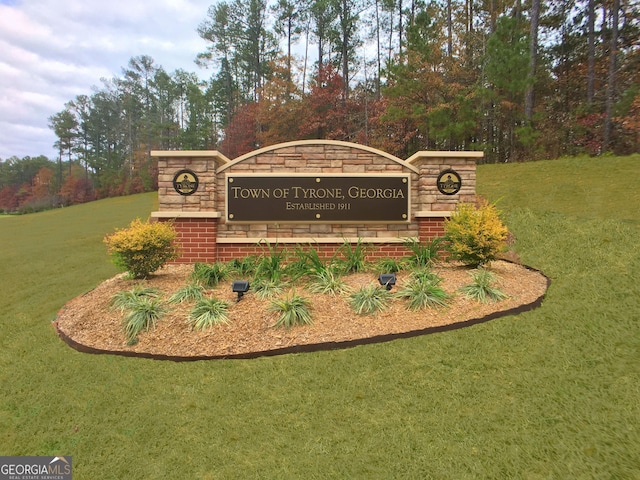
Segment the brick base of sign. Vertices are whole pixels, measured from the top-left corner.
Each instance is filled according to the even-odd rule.
[[[445,233],[445,218],[441,217],[427,217],[418,219],[419,233],[419,238],[420,242],[425,242],[437,237],[442,237]]]
[[[252,243],[242,242],[235,243],[228,239],[223,242],[218,242],[218,218],[177,218],[173,219],[160,219],[160,221],[171,221],[177,233],[177,240],[180,246],[180,257],[173,263],[180,263],[189,264],[199,262],[203,263],[224,262],[247,256],[269,254],[269,246],[273,247],[273,241],[270,246],[264,242],[260,243],[256,241]],[[401,240],[397,242],[373,241],[365,239],[365,243],[371,244],[371,248],[368,253],[368,261],[386,257],[395,258],[406,256],[409,252],[404,246]],[[444,225],[445,219],[441,217],[419,218],[419,242],[425,242],[444,235]],[[324,241],[320,237],[311,242],[306,243],[316,250],[322,258],[330,258],[335,255],[343,245],[342,241]],[[294,249],[297,245],[288,241],[279,245],[279,249]],[[304,249],[305,243],[300,243]]]
[[[218,220],[214,218],[177,218],[171,220],[177,233],[177,240],[180,246],[180,256],[174,263],[210,263],[215,262],[217,257],[216,244],[218,225]]]
[[[253,256],[266,255],[270,254],[269,248],[265,245],[227,244],[220,244],[218,247],[218,254],[217,261],[226,262],[241,257],[255,255]],[[282,244],[278,246],[278,251],[287,250],[292,252],[297,248],[301,248],[304,250],[313,248],[317,251],[320,258],[329,259],[335,256],[339,258],[339,251],[343,244],[339,243],[315,243],[311,245]],[[409,251],[401,244],[375,244],[369,249],[366,258],[367,261],[374,261],[378,259],[391,257],[398,258],[408,255]]]

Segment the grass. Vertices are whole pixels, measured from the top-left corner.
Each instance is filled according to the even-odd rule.
[[[640,478],[640,285],[639,211],[634,182],[640,159],[634,158],[573,159],[512,165],[485,165],[478,167],[479,192],[498,203],[516,239],[515,248],[525,262],[543,270],[553,282],[541,309],[450,332],[342,350],[247,360],[177,363],[74,352],[59,340],[50,324],[63,303],[115,274],[101,241],[104,235],[157,208],[151,195],[126,197],[2,220],[0,243],[2,261],[0,316],[0,455],[73,455],[74,478],[129,479],[193,478],[204,479],[268,478],[467,479],[491,478],[538,479]]]
[[[148,331],[151,327],[155,328],[158,319],[162,317],[167,311],[160,297],[162,292],[154,288],[137,286],[129,290],[121,291],[115,294],[110,300],[110,304],[113,309],[118,309],[126,313],[123,323],[123,330],[127,339],[128,345],[135,345],[138,341],[137,336],[143,329]]]
[[[283,292],[286,284],[279,279],[262,278],[256,278],[253,282],[251,286],[255,294],[259,299],[274,298],[279,295]]]
[[[639,224],[638,206],[640,202],[640,191],[637,187],[640,166],[640,154],[624,157],[578,157],[534,162],[479,166],[477,179],[478,193],[487,195],[491,201],[498,201],[498,209],[509,211],[516,207],[525,208],[529,206],[538,213],[553,212],[590,219],[599,218]]]

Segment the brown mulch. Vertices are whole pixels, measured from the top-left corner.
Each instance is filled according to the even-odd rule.
[[[96,353],[108,353],[180,360],[207,358],[246,357],[348,346],[453,328],[532,308],[538,305],[546,292],[548,281],[544,274],[515,263],[500,260],[492,262],[490,269],[497,277],[497,286],[509,297],[499,302],[483,304],[457,293],[445,308],[430,308],[418,311],[407,310],[405,301],[396,298],[385,311],[372,316],[355,314],[349,306],[347,296],[316,295],[298,285],[295,292],[311,299],[313,324],[288,328],[275,328],[277,315],[269,310],[270,300],[260,300],[249,291],[239,303],[228,281],[207,292],[229,303],[229,323],[218,325],[203,331],[193,330],[187,320],[192,304],[179,304],[157,322],[156,328],[142,332],[136,345],[128,346],[122,328],[124,314],[110,307],[109,302],[115,293],[130,289],[139,284],[161,289],[164,299],[189,282],[192,265],[169,265],[144,281],[129,280],[123,273],[105,281],[89,292],[70,301],[61,309],[54,324],[61,337],[76,349]],[[446,263],[433,269],[444,279],[440,286],[453,295],[461,286],[470,283],[469,269],[459,265]],[[376,275],[365,273],[346,276],[344,280],[353,288],[377,282]],[[407,274],[399,273],[396,289],[406,280]]]

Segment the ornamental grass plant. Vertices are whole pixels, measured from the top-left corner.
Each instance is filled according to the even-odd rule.
[[[119,310],[125,313],[123,321],[123,331],[128,345],[133,345],[137,343],[139,333],[144,330],[148,330],[156,325],[157,320],[165,314],[167,310],[161,299],[161,293],[158,289],[138,285],[129,290],[118,292],[111,298],[110,303],[111,307]]]
[[[299,325],[308,325],[312,324],[311,306],[309,299],[298,294],[294,290],[285,297],[272,299],[269,307],[269,311],[274,312],[278,315],[275,326],[289,328]]]
[[[414,239],[409,239],[404,242],[404,246],[412,253],[408,258],[408,264],[414,268],[428,268],[433,266],[441,257],[441,251],[444,247],[444,237],[435,237],[433,239],[421,242]]]
[[[276,282],[280,282],[286,274],[286,253],[285,249],[281,248],[276,244],[272,246],[269,242],[265,242],[264,248],[265,252],[258,258],[256,266],[255,275],[255,279],[265,279],[275,283]]]
[[[123,329],[128,345],[135,345],[138,341],[138,334],[144,330],[147,331],[151,328],[155,328],[157,321],[166,314],[167,308],[163,301],[159,298],[155,298],[146,296],[140,296],[128,304],[125,309],[125,315],[123,323]]]
[[[198,299],[188,316],[188,320],[194,329],[199,330],[203,330],[219,324],[225,324],[229,322],[228,315],[228,309],[229,307],[228,302],[212,297]]]
[[[233,259],[229,264],[230,275],[232,273],[240,277],[246,277],[253,276],[256,272],[258,260],[255,256],[246,256],[248,257],[237,258]]]
[[[396,273],[411,265],[406,259],[401,259],[390,257],[385,257],[378,260],[375,264],[375,271],[377,274],[392,273]]]
[[[258,277],[251,283],[252,289],[256,297],[260,299],[267,299],[276,297],[282,293],[286,287],[287,283],[279,279],[273,279],[261,277]]]
[[[334,270],[330,269],[326,269],[313,274],[309,279],[307,287],[310,292],[318,294],[340,295],[348,293],[350,290],[348,286],[338,273]]]
[[[392,298],[392,293],[385,288],[371,284],[373,285],[365,285],[350,294],[349,299],[350,306],[357,315],[372,315],[381,312],[387,308]]]
[[[316,276],[323,273],[328,270],[333,270],[336,268],[335,263],[335,258],[324,259],[320,257],[318,250],[310,245],[305,247],[297,245],[293,253],[293,260],[287,264],[287,273],[295,279],[307,276]]]
[[[497,280],[497,276],[485,268],[479,268],[469,274],[472,278],[472,283],[465,285],[459,290],[469,298],[476,300],[482,303],[495,302],[508,298],[501,290],[494,286],[494,284]]]
[[[366,259],[367,253],[371,250],[371,246],[369,245],[360,238],[357,241],[354,245],[350,240],[345,239],[343,243],[338,250],[338,254],[340,255],[337,260],[344,273],[353,273],[365,271],[369,265]]]
[[[199,283],[195,282],[191,282],[177,289],[169,298],[167,302],[175,304],[178,303],[183,303],[193,301],[198,301],[204,298],[205,293],[205,289],[203,285]]]
[[[162,294],[158,289],[151,287],[146,287],[142,285],[138,285],[129,290],[117,292],[110,301],[111,306],[116,309],[125,310],[130,308],[136,304],[141,298],[157,298]]]
[[[442,280],[439,276],[432,272],[422,270],[412,274],[408,280],[395,294],[396,297],[407,300],[407,308],[414,310],[419,310],[430,307],[446,307],[449,295],[439,286]]]
[[[206,287],[212,287],[216,285],[221,281],[228,277],[230,269],[229,265],[220,262],[210,263],[212,264],[198,262],[194,264],[192,275],[192,279]]]

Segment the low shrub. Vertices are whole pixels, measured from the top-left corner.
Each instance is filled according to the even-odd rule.
[[[499,214],[494,204],[483,201],[477,206],[469,203],[459,203],[451,218],[445,222],[445,237],[448,242],[448,248],[453,259],[459,260],[467,265],[475,267],[485,264],[495,259],[500,252],[505,248],[508,231],[500,219]]]
[[[35,213],[59,207],[64,204],[64,200],[60,196],[56,195],[50,195],[43,198],[38,198],[32,199],[23,204],[17,209],[17,213],[24,214]]]
[[[175,241],[177,234],[172,224],[167,222],[145,222],[137,219],[130,223],[129,228],[121,229],[103,239],[106,244],[115,264],[124,269],[134,278],[145,278],[168,262],[178,257],[178,251]]]

